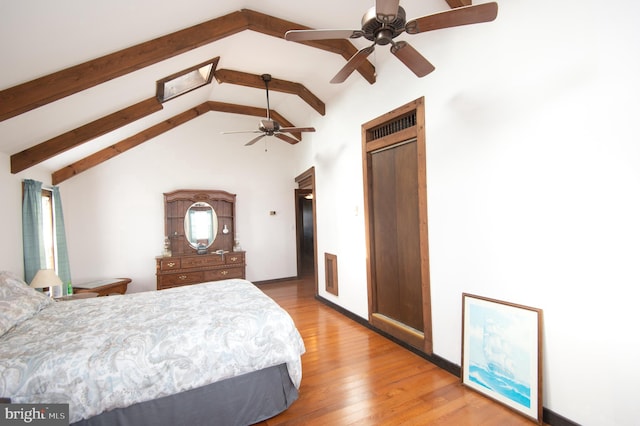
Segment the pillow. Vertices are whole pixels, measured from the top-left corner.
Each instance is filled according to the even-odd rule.
[[[13,327],[30,318],[46,306],[55,303],[51,298],[40,292],[30,287],[21,279],[12,273],[7,271],[0,271],[0,337]]]

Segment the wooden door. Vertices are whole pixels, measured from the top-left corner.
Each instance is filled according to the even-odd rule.
[[[365,218],[367,230],[367,272],[369,295],[369,320],[373,326],[380,329],[428,354],[432,354],[432,343],[427,218],[426,191],[426,154],[424,130],[424,102],[421,98],[367,123],[362,127],[365,204]]]
[[[408,141],[371,153],[371,216],[373,220],[372,231],[375,244],[374,256],[376,305],[378,313],[404,324],[421,332],[423,331],[422,290],[420,256],[420,242],[418,230],[419,210],[417,192],[416,140]]]

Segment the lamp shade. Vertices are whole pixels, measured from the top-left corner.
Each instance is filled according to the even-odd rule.
[[[37,272],[30,285],[33,288],[42,288],[58,286],[64,285],[53,269],[42,269]]]

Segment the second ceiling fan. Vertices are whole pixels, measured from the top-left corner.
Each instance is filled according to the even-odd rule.
[[[343,83],[353,71],[359,67],[374,50],[376,45],[384,45],[391,44],[391,53],[401,61],[420,78],[433,71],[435,67],[406,41],[393,41],[398,36],[404,32],[408,34],[416,34],[428,31],[458,26],[492,21],[497,17],[498,5],[494,2],[460,7],[406,21],[406,12],[399,4],[399,0],[376,0],[375,5],[366,12],[362,19],[360,30],[291,30],[286,32],[285,39],[291,41],[302,41],[356,38],[363,37],[374,43],[358,51],[336,75],[330,83]]]
[[[259,135],[248,142],[244,145],[247,146],[252,145],[261,139],[268,136],[274,136],[291,144],[295,144],[299,142],[298,140],[287,134],[302,132],[315,132],[315,128],[311,127],[281,127],[279,123],[271,118],[269,99],[269,90],[268,85],[272,78],[270,74],[262,74],[261,77],[265,84],[267,104],[266,113],[266,119],[261,120],[257,130],[233,131],[222,132],[222,134],[247,133],[258,133]]]

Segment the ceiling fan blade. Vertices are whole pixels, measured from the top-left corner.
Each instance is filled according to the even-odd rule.
[[[297,144],[299,141],[296,139],[287,135],[280,133],[275,133],[274,136],[291,144]]]
[[[359,38],[365,34],[360,30],[338,30],[291,30],[286,32],[284,38],[289,41],[305,41],[318,40]]]
[[[433,30],[465,25],[492,21],[497,17],[498,5],[495,1],[476,5],[465,6],[448,10],[434,14],[425,16],[408,21],[405,26],[405,31],[410,34],[415,34]]]
[[[375,44],[362,49],[352,56],[347,63],[333,78],[330,82],[334,84],[344,82],[354,70],[358,68],[375,49]]]
[[[224,131],[220,133],[223,134],[231,134],[248,133],[262,133],[262,131],[256,130],[244,130],[242,131]]]
[[[419,77],[422,77],[430,73],[435,70],[435,67],[414,48],[411,45],[404,41],[400,41],[393,44],[391,48],[392,53]]]
[[[284,127],[279,129],[280,132],[292,133],[301,132],[316,132],[315,128],[311,127]]]
[[[261,135],[251,140],[245,144],[245,146],[249,146],[252,145],[267,135],[265,134],[261,134]]]
[[[376,18],[381,22],[385,23],[392,22],[396,17],[398,12],[399,4],[399,0],[376,0],[375,2]]]

